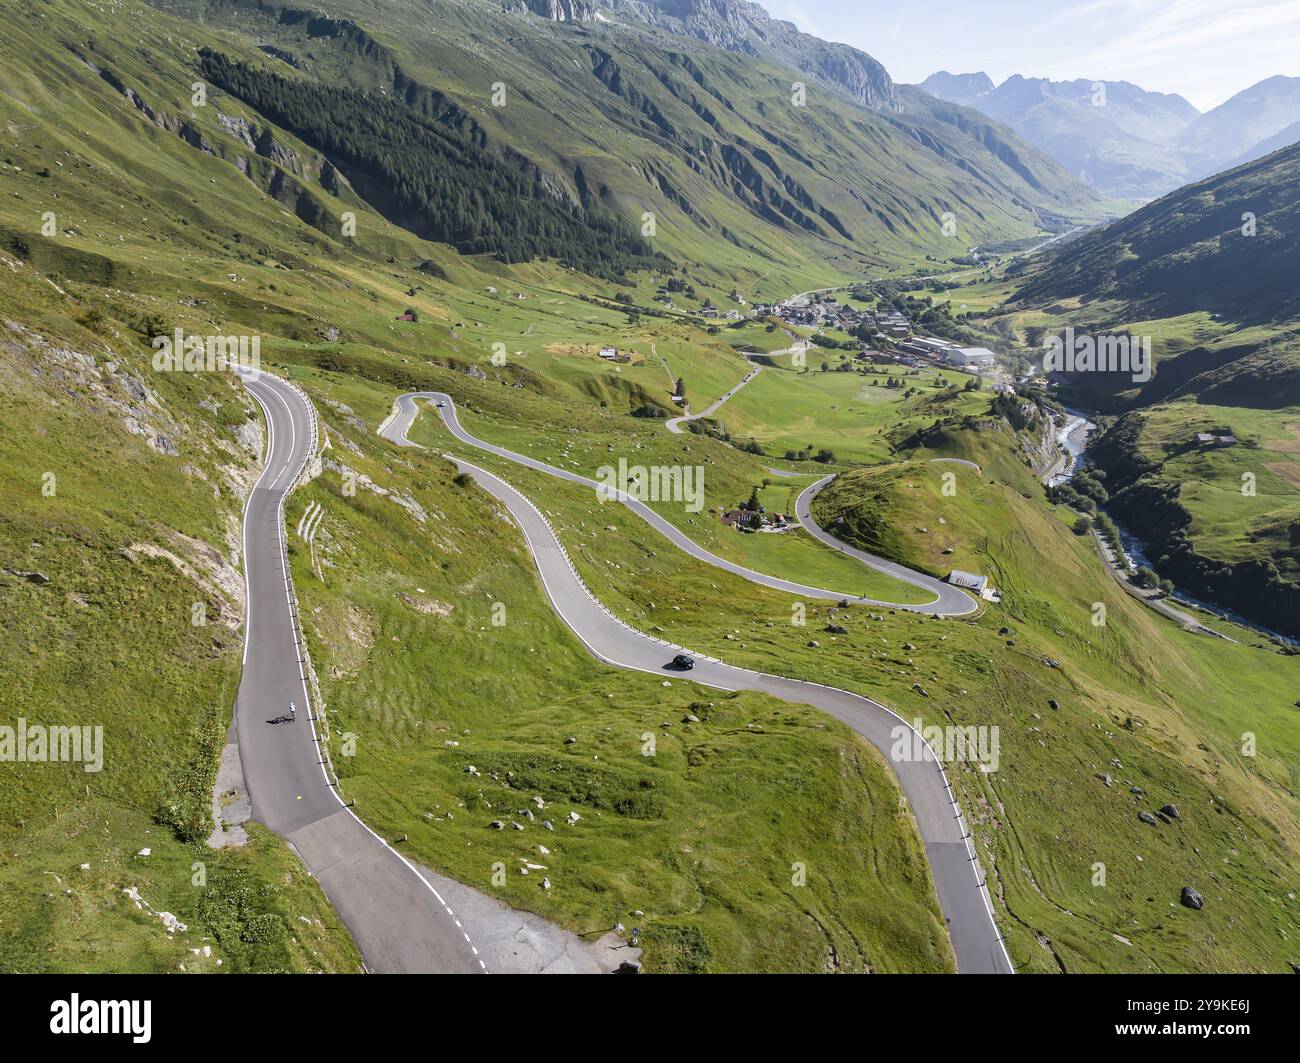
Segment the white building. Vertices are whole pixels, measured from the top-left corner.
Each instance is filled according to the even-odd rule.
[[[955,347],[945,352],[944,357],[948,364],[963,368],[982,368],[994,366],[996,360],[995,355],[990,351],[984,348],[974,347]]]
[[[919,353],[925,353],[935,355],[945,355],[950,351],[956,349],[956,345],[946,340],[917,336],[903,346],[907,349],[914,349]]]
[[[984,592],[988,586],[988,577],[954,569],[950,571],[946,581],[950,584],[965,589],[972,590],[980,594]]]

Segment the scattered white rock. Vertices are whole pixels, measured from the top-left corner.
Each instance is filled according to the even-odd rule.
[[[135,903],[137,909],[146,910],[161,920],[168,934],[187,931],[189,927],[171,913],[164,911],[157,911],[142,898],[135,887],[124,887],[122,891]]]

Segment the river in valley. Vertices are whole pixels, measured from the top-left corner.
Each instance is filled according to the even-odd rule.
[[[1083,411],[1067,409],[1067,420],[1057,428],[1056,437],[1057,443],[1067,456],[1067,465],[1047,481],[1052,485],[1068,482],[1087,462],[1088,440],[1097,427]],[[1173,601],[1203,610],[1213,615],[1257,632],[1267,637],[1298,645],[1297,641],[1266,628],[1233,611],[1176,588],[1172,596]],[[1123,559],[1131,572],[1143,567],[1153,568],[1146,544],[1136,535],[1116,521],[1120,536]]]

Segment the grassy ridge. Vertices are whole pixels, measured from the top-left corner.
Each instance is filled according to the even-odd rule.
[[[463,881],[588,935],[622,924],[641,927],[650,970],[950,970],[952,961],[910,815],[879,756],[844,728],[814,713],[761,696],[731,694],[598,665],[562,626],[542,595],[531,558],[517,532],[482,492],[453,482],[452,467],[434,455],[395,450],[351,425],[353,415],[373,426],[385,414],[390,392],[352,379],[303,371],[296,378],[318,396],[333,446],[325,474],[292,502],[290,522],[314,499],[327,507],[317,542],[326,581],[311,574],[301,544],[293,544],[293,563],[311,649],[322,679],[343,790],[381,834],[408,833],[410,853]],[[366,473],[381,487],[416,501],[428,516],[422,523],[390,499],[366,490],[344,496],[341,466]],[[339,754],[346,733],[356,735],[354,757]],[[595,503],[602,524],[625,518]],[[805,867],[807,885],[793,885],[796,863]],[[504,883],[493,879],[496,864],[505,865]]]
[[[321,192],[314,149],[277,129],[281,161],[253,152],[218,119],[258,117],[225,96],[194,108],[187,48],[204,44],[256,60],[248,38],[131,8],[139,46],[117,45],[112,22],[85,5],[59,0],[35,12],[15,7],[0,51],[0,110],[7,129],[0,220],[15,261],[0,266],[6,315],[91,358],[141,367],[155,326],[263,334],[263,354],[314,393],[332,436],[331,462],[353,466],[423,507],[427,520],[364,488],[346,497],[333,467],[292,505],[325,501],[323,586],[293,552],[306,624],[336,730],[358,735],[356,756],[340,765],[363,814],[385,834],[409,833],[412,853],[488,891],[494,862],[507,864],[505,898],[581,929],[642,925],[657,969],[941,970],[952,965],[918,845],[883,764],[829,720],[778,703],[638,680],[594,666],[546,609],[519,538],[474,489],[455,486],[440,459],[380,447],[369,433],[401,389],[443,387],[469,408],[465,422],[486,438],[586,470],[613,458],[705,464],[710,505],[733,505],[764,481],[761,461],[697,436],[675,437],[627,412],[666,395],[679,374],[698,409],[744,375],[726,334],[613,308],[614,287],[540,261],[512,267],[419,240],[367,208],[349,189]],[[1285,969],[1295,935],[1295,661],[1176,631],[1122,594],[1060,515],[1028,497],[1023,461],[1001,433],[954,430],[925,436],[924,454],[973,457],[996,482],[950,497],[893,486],[879,507],[915,514],[909,526],[952,527],[954,553],[991,574],[1006,600],[969,624],[810,605],[807,627],[793,626],[793,600],[686,560],[619,507],[509,465],[500,469],[549,511],[592,587],[634,624],[736,662],[860,689],[925,720],[999,725],[1004,759],[999,773],[956,772],[1019,967],[1030,970]],[[120,555],[133,538],[201,565],[171,529],[221,549],[238,509],[220,466],[251,464],[219,447],[244,420],[243,402],[205,380],[146,380],[177,425],[178,457],[163,458],[105,410],[106,398],[55,375],[33,391],[29,366],[58,364],[20,351],[7,360],[0,471],[11,507],[1,528],[9,568],[38,569],[31,542],[59,565],[51,585],[5,582],[19,608],[5,664],[34,691],[30,715],[63,691],[83,689],[132,736],[124,772],[91,780],[61,767],[6,791],[5,825],[6,928],[22,929],[7,960],[74,970],[91,955],[149,970],[191,960],[117,890],[128,884],[214,939],[277,914],[290,935],[238,959],[249,966],[348,969],[356,960],[300,877],[250,910],[237,877],[208,876],[226,899],[212,902],[190,885],[191,844],[173,840],[154,818],[195,786],[237,675],[237,639],[187,624],[197,585],[166,558]],[[835,281],[868,260],[768,231],[751,249],[693,225],[658,192],[664,246],[709,264],[697,293],[722,305],[733,283],[778,295]],[[876,407],[871,415],[807,392],[799,415],[845,416],[825,438],[842,459],[877,460],[949,409]],[[708,515],[663,511],[715,550],[772,550],[746,563],[821,582],[848,562],[780,537],[737,537]],[[411,70],[465,87],[482,80],[471,42],[487,25],[414,41]],[[571,158],[574,142],[538,114],[579,125],[596,106],[585,100],[568,112],[547,102],[488,114],[494,138],[521,124]],[[593,188],[602,173],[618,203],[631,139],[579,151]],[[671,174],[733,232],[755,234],[749,214],[687,174]],[[83,861],[92,863],[94,905],[54,920],[60,890]],[[292,867],[254,847],[208,859],[246,867],[267,886]],[[914,211],[916,231],[880,241],[881,256],[904,258],[945,194],[937,185]],[[784,73],[736,70],[736,107],[750,109]],[[549,833],[519,814],[535,795],[580,821]],[[270,191],[296,182],[325,209],[315,227]],[[47,510],[33,488],[55,458],[73,471]],[[534,70],[574,58],[548,36],[526,56]],[[1172,799],[1183,818],[1152,831],[1135,812]],[[760,412],[776,438],[806,445],[774,401]],[[156,120],[93,69],[107,65],[163,120]],[[604,342],[633,351],[633,362],[612,367],[595,357]],[[1176,907],[1184,883],[1206,894],[1201,914]],[[547,865],[552,890],[519,873],[521,859]],[[646,306],[659,279],[643,277],[624,293]],[[91,848],[82,824],[108,825],[104,851]],[[785,137],[802,128],[776,112],[764,125]],[[415,431],[430,446],[448,443],[428,418]],[[653,769],[640,752],[645,731],[659,734]],[[358,212],[358,237],[341,237],[342,210]],[[805,381],[770,369],[734,400],[767,380]],[[39,234],[45,210],[59,216],[54,236]],[[1109,607],[1106,628],[1091,625],[1096,601]],[[809,867],[808,886],[790,883],[795,862]],[[1258,756],[1241,753],[1244,730],[1257,736]],[[1107,887],[1092,886],[1096,862],[1108,866]],[[494,603],[506,605],[506,627],[492,626]],[[184,121],[211,150],[178,135]],[[705,79],[724,84],[731,59]],[[506,816],[529,826],[491,831]],[[872,195],[894,195],[878,174]]]
[[[954,773],[982,852],[994,869],[995,897],[1018,968],[1044,971],[1285,970],[1299,915],[1289,884],[1299,836],[1294,785],[1298,728],[1293,695],[1300,678],[1294,659],[1269,654],[1267,669],[1259,666],[1261,650],[1183,633],[1126,596],[1101,565],[1088,541],[1070,532],[1068,516],[1001,484],[938,497],[923,520],[931,530],[952,527],[955,556],[973,557],[972,567],[989,573],[1005,600],[973,622],[950,622],[807,603],[807,627],[794,626],[790,599],[660,553],[636,520],[601,510],[583,494],[537,474],[504,465],[497,470],[545,505],[585,578],[601,598],[635,626],[734,663],[860,690],[923,722],[999,727],[1002,766],[992,775],[965,769]],[[1137,812],[1176,803],[1183,818],[1156,830],[1138,821]],[[1178,892],[1189,883],[1215,899],[1199,914],[1178,907]],[[936,499],[932,493],[901,490],[889,500],[891,512]],[[429,445],[448,443],[427,418],[414,433]],[[1259,743],[1257,756],[1242,755],[1243,731]],[[1107,625],[1093,626],[1096,602],[1106,605]],[[1093,885],[1097,863],[1107,866],[1106,885]],[[848,628],[847,636],[822,631],[829,622]],[[929,467],[936,482],[945,466]],[[600,534],[612,522],[618,534]]]
[[[1300,465],[1297,461],[1300,408],[1270,412],[1179,401],[1123,416],[1103,433],[1093,449],[1097,463],[1108,473],[1109,509],[1147,541],[1158,544],[1151,560],[1159,573],[1191,591],[1288,635],[1300,635]],[[1226,447],[1198,443],[1197,434],[1232,435],[1237,444]]]
[[[256,459],[237,445],[231,429],[245,423],[245,400],[229,379],[153,375],[137,338],[118,318],[88,319],[78,300],[61,296],[43,278],[4,255],[0,263],[7,280],[0,292],[0,495],[0,590],[5,602],[0,723],[103,728],[102,771],[84,771],[81,762],[0,763],[4,803],[0,824],[0,971],[357,970],[360,957],[315,884],[279,840],[256,830],[248,847],[213,851],[207,848],[212,787],[239,680],[243,586],[237,568],[239,515]],[[174,913],[189,929],[169,936],[158,916],[137,905],[128,888],[156,911]]]

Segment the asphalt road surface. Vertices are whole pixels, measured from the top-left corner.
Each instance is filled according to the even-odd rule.
[[[553,609],[596,658],[611,665],[728,690],[757,690],[793,702],[811,705],[843,721],[882,752],[897,776],[913,812],[926,852],[960,973],[1009,973],[1014,970],[996,925],[980,865],[944,771],[929,746],[917,739],[920,756],[898,759],[891,755],[902,735],[911,747],[914,730],[891,710],[868,698],[838,689],[739,668],[638,632],[611,614],[586,588],[547,520],[527,498],[496,475],[469,462],[446,455],[460,470],[472,473],[478,485],[499,500],[517,522],[537,564],[540,577]],[[414,393],[399,397],[389,418],[379,427],[379,435],[402,446],[415,446],[406,436],[418,413],[417,399],[432,400],[447,429],[465,443],[542,472],[595,487],[595,482],[475,439],[459,427],[452,398],[442,393]],[[736,568],[697,548],[678,533],[668,537],[696,557],[734,572]],[[690,672],[677,672],[668,664],[677,652],[692,653],[698,663]],[[807,596],[810,589],[772,580],[770,584]],[[817,597],[840,597],[820,592]]]
[[[379,972],[482,972],[486,969],[474,945],[434,886],[345,807],[330,780],[316,738],[285,551],[284,502],[315,453],[317,433],[314,411],[304,394],[265,372],[242,380],[262,408],[268,428],[266,465],[247,502],[244,519],[243,546],[247,598],[243,671],[235,712],[240,755],[254,817],[287,839],[311,871],[357,942],[369,970]],[[291,701],[297,709],[295,722],[273,722],[288,713]]]
[[[699,413],[689,414],[672,418],[665,421],[665,427],[668,431],[678,434],[683,432],[681,424],[710,416],[753,379],[762,369],[762,365],[753,365],[747,375],[717,400]]]
[[[871,558],[867,563],[908,583],[928,590],[936,596],[930,602],[920,605],[896,603],[802,584],[754,571],[720,557],[701,547],[675,526],[641,501],[621,491],[611,491],[608,499],[625,505],[681,550],[706,563],[757,584],[805,598],[849,602],[944,616],[963,616],[975,611],[979,604],[957,589],[925,575],[848,547],[819,529],[816,533],[863,560]],[[594,480],[476,438],[460,425],[452,398],[442,393],[413,393],[415,398],[428,398],[443,405],[434,407],[451,435],[472,447],[546,474],[596,490],[604,490],[603,486]],[[405,443],[405,432],[413,421],[417,410],[411,394],[397,399],[394,412],[377,431],[391,441]]]
[[[978,609],[978,602],[956,587],[854,547],[840,540],[822,528],[811,515],[811,505],[817,494],[834,479],[833,474],[815,482],[804,490],[796,499],[795,514],[800,523],[814,538],[880,572],[928,590],[936,595],[934,602],[923,607],[900,607],[951,617],[966,615]]]

